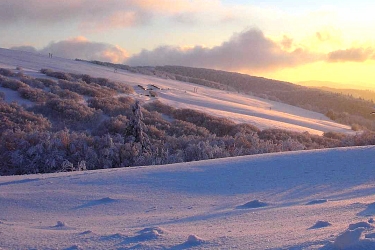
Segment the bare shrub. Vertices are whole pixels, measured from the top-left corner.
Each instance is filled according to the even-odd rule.
[[[21,81],[26,84],[30,86],[30,87],[42,89],[45,87],[44,83],[40,81],[37,79],[29,77],[23,76],[21,78],[20,76],[20,81]]]
[[[65,99],[60,99],[56,98],[47,101],[44,105],[42,105],[35,107],[35,110],[50,118],[52,121],[61,122],[66,125],[75,126],[79,125],[79,129],[80,128],[84,127],[91,123],[94,124],[100,119],[101,112],[86,106],[78,103],[73,100]]]
[[[44,78],[37,78],[35,79],[43,83],[45,87],[47,87],[56,86],[57,84],[57,82],[53,80]]]
[[[210,135],[210,131],[203,127],[199,127],[192,123],[184,121],[178,120],[177,120],[172,123],[172,125],[168,131],[168,135],[179,137],[184,136],[188,136],[190,135],[202,137],[207,137]]]
[[[151,103],[147,103],[147,104],[143,106],[146,110],[151,111],[157,111],[157,112],[169,115],[172,115],[175,110],[176,109],[168,105],[164,104],[158,100],[156,100]]]
[[[215,117],[198,111],[190,109],[178,109],[173,112],[173,117],[180,120],[187,121],[201,127],[203,127],[207,129],[212,133],[218,135],[216,136],[221,136],[228,135],[231,130],[232,130],[235,123],[227,119]]]
[[[18,89],[18,93],[19,92],[21,97],[25,99],[27,99],[34,102],[45,102],[53,98],[56,98],[57,96],[57,95],[50,93],[44,91],[39,89],[31,88],[27,86],[28,87],[22,87]]]
[[[83,82],[73,82],[65,80],[59,80],[58,83],[60,88],[69,90],[75,92],[79,94],[88,96],[93,97],[107,97],[112,96],[117,93],[113,90],[109,88],[105,87],[101,87],[100,85],[94,84],[87,84]]]
[[[22,87],[29,87],[26,84],[18,80],[5,77],[0,76],[0,86],[6,88],[12,89],[13,90],[17,90]]]
[[[119,99],[109,98],[90,98],[88,101],[88,105],[89,107],[102,110],[104,113],[110,116],[127,115],[131,114],[131,106],[134,102],[134,100],[130,98],[123,98]]]
[[[10,69],[0,68],[0,75],[11,77],[15,76],[15,73],[11,70]]]
[[[344,139],[346,136],[345,134],[337,132],[327,132],[323,133],[323,135],[324,137],[333,139],[340,140]]]
[[[54,72],[53,70],[47,69],[41,69],[41,73],[42,73],[48,76],[63,80],[67,80],[70,81],[75,79],[70,75],[70,74],[62,72]]]
[[[13,130],[18,129],[22,131],[28,132],[35,131],[42,131],[50,128],[51,124],[48,119],[45,118],[41,115],[31,112],[24,110],[24,108],[19,105],[15,103],[8,104],[4,102],[0,102],[0,112],[1,116],[0,129],[0,134],[6,130],[9,129]]]
[[[112,134],[110,135],[120,134],[125,135],[127,132],[128,127],[128,123],[129,121],[127,117],[122,115],[118,115],[120,116],[112,117],[109,119],[104,120],[93,132],[94,135],[97,135],[102,136],[106,134]]]
[[[60,98],[65,99],[71,99],[76,101],[80,101],[83,100],[83,97],[80,95],[67,89],[62,89],[58,86],[51,86],[50,89],[51,93],[58,95]]]

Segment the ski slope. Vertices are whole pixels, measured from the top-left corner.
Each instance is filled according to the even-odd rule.
[[[158,166],[35,175],[0,177],[0,249],[375,249],[374,226],[371,219],[375,214],[375,146],[359,147],[269,154]]]
[[[57,71],[86,74],[96,77],[102,77],[126,83],[134,87],[137,93],[136,98],[146,101],[154,100],[155,98],[146,97],[144,91],[140,89],[137,85],[141,85],[146,87],[153,84],[161,88],[158,92],[158,99],[162,102],[177,108],[189,108],[205,112],[215,116],[227,118],[237,123],[248,123],[256,126],[261,129],[270,128],[276,128],[302,132],[307,131],[312,134],[320,134],[331,131],[336,132],[353,134],[354,133],[349,126],[336,123],[331,120],[322,114],[310,111],[289,105],[242,94],[218,90],[190,83],[164,79],[146,75],[136,74],[123,70],[118,70],[116,74],[112,68],[61,58],[50,58],[46,55],[3,49],[0,48],[0,67],[12,68],[13,69],[18,66],[23,68],[26,74],[36,77],[42,77],[43,75],[37,72],[42,68],[48,68]],[[198,88],[198,92],[194,93],[194,88]]]

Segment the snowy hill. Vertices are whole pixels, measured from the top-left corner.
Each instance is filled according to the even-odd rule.
[[[0,178],[0,249],[375,249],[374,232],[371,218],[375,213],[375,185],[374,178],[375,146],[258,155],[160,166],[21,176],[6,176]]]
[[[0,249],[375,249],[375,231],[372,217],[375,213],[375,146],[357,147],[269,154],[166,165],[46,174],[0,177]],[[138,85],[144,86],[155,85],[161,88],[157,98],[161,101],[176,107],[197,109],[214,115],[227,117],[237,122],[247,122],[262,128],[280,128],[317,134],[327,131],[351,133],[349,127],[335,123],[320,114],[276,102],[230,92],[216,90],[192,84],[152,77],[119,70],[115,74],[111,68],[59,58],[49,58],[43,55],[0,49],[0,67],[11,68],[22,67],[25,74],[37,77],[47,77],[39,72],[42,68],[107,78],[132,85],[137,92],[132,96],[147,103],[150,99]],[[21,101],[16,91],[1,89],[5,94],[5,101]]]
[[[270,128],[276,128],[303,132],[307,131],[312,134],[321,134],[329,131],[345,133],[354,133],[349,126],[336,123],[321,114],[281,103],[241,94],[213,89],[184,82],[163,79],[155,77],[131,73],[123,70],[118,70],[116,74],[111,68],[71,60],[62,58],[50,58],[45,55],[31,53],[4,49],[0,49],[0,67],[14,68],[18,66],[23,68],[26,74],[39,77],[42,76],[39,72],[41,68],[46,68],[59,71],[84,74],[88,74],[94,77],[104,77],[109,79],[126,83],[134,87],[137,92],[138,98],[147,101],[149,97],[144,96],[144,91],[136,86],[141,85],[146,87],[150,85],[155,85],[163,89],[158,94],[158,99],[164,103],[177,108],[189,108],[205,112],[220,117],[225,117],[239,123],[248,123],[256,126],[261,129]],[[193,91],[198,88],[197,94]]]

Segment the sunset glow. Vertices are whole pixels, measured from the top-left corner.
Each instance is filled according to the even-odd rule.
[[[53,52],[56,56],[94,60],[104,60],[132,65],[163,65],[170,64],[186,66],[211,68],[245,73],[298,83],[304,81],[329,81],[341,83],[344,87],[349,84],[362,88],[375,89],[375,75],[373,71],[375,56],[375,35],[373,31],[375,20],[373,13],[375,5],[372,1],[316,1],[309,3],[294,1],[264,1],[260,4],[255,1],[230,0],[176,0],[125,0],[121,1],[113,0],[92,0],[89,5],[85,0],[56,1],[38,0],[23,1],[19,0],[1,0],[0,5],[0,20],[2,24],[0,28],[0,47],[26,50],[44,53]]]

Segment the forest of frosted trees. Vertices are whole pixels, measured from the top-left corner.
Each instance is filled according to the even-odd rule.
[[[40,70],[47,77],[35,78],[23,74],[22,69],[12,70],[0,68],[0,88],[18,93],[23,100],[28,100],[31,105],[5,102],[7,91],[0,92],[0,171],[0,175],[6,175],[85,170],[174,163],[244,155],[333,147],[375,144],[375,135],[369,130],[355,136],[348,136],[336,133],[330,133],[320,136],[274,129],[261,130],[249,124],[237,124],[227,119],[216,117],[190,109],[175,109],[156,100],[145,105],[137,101],[132,97],[134,90],[125,84],[91,76],[58,72],[47,69]]]

